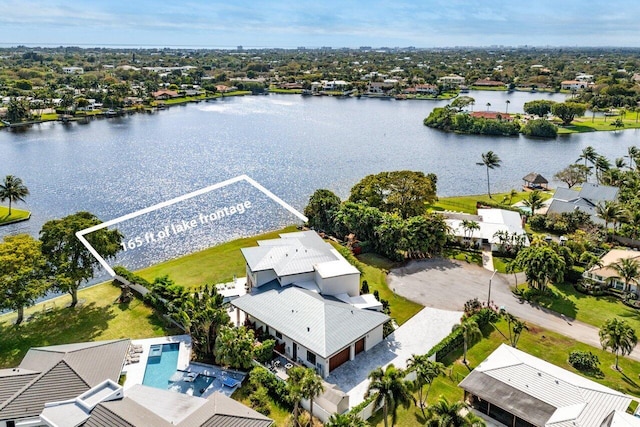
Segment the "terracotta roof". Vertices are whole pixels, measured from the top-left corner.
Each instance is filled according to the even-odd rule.
[[[478,111],[474,112],[469,113],[472,117],[490,119],[495,120],[499,119],[509,121],[513,120],[512,116],[510,114],[506,113],[495,112],[489,111]]]

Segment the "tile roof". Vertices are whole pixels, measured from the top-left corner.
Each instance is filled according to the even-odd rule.
[[[246,295],[232,301],[231,304],[248,314],[282,333],[311,351],[324,358],[331,356],[348,345],[362,337],[389,319],[387,315],[372,311],[359,309],[345,303],[329,300],[314,292],[292,286],[283,288],[268,288],[263,291]]]
[[[24,369],[14,368],[16,369],[6,369],[0,370],[0,405],[16,393],[16,391],[21,389],[24,387],[34,379],[40,375],[40,373]]]
[[[560,427],[599,427],[607,415],[614,410],[626,410],[632,400],[628,396],[511,347],[502,344],[460,383],[460,387],[517,415],[533,424]]]

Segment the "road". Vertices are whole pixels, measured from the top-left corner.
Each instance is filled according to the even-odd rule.
[[[569,318],[550,310],[523,302],[514,296],[509,287],[516,283],[512,275],[495,274],[479,266],[460,261],[445,259],[415,260],[403,267],[391,271],[388,277],[389,286],[396,293],[425,306],[447,310],[462,311],[466,301],[475,298],[486,304],[488,297],[490,280],[491,282],[491,301],[493,305],[503,308],[522,320],[562,334],[595,347],[601,348],[597,327]],[[636,347],[628,357],[640,361],[640,347]],[[524,276],[518,276],[519,283],[524,283]]]

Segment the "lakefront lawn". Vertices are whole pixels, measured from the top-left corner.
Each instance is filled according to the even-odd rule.
[[[28,210],[22,210],[12,207],[11,211],[11,215],[9,215],[9,211],[8,207],[0,206],[0,224],[23,220],[29,218],[31,214]]]

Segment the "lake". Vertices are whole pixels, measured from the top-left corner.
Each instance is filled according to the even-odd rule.
[[[493,150],[503,159],[502,167],[491,172],[492,190],[499,192],[521,187],[523,175],[535,171],[550,179],[554,173],[575,161],[584,147],[591,145],[600,153],[612,159],[623,156],[628,146],[637,144],[639,131],[602,132],[565,136],[552,140],[529,139],[522,136],[501,138],[448,134],[425,127],[421,122],[434,107],[446,105],[446,101],[404,101],[358,98],[307,97],[274,94],[267,96],[234,97],[176,107],[150,114],[135,114],[119,118],[94,120],[87,124],[45,123],[20,131],[0,131],[0,176],[11,174],[21,177],[31,192],[25,207],[34,213],[30,221],[0,228],[0,235],[27,231],[35,236],[45,221],[82,210],[90,211],[103,220],[108,220],[245,173],[302,212],[314,189],[329,188],[344,198],[355,183],[366,175],[386,170],[412,169],[437,174],[439,196],[486,193],[485,168],[475,165],[484,151]],[[136,268],[199,249],[235,237],[252,234],[293,222],[295,218],[248,185],[240,184],[118,225],[129,240],[150,233],[155,238],[123,253],[118,261],[131,268]],[[559,94],[478,91],[468,94],[476,99],[475,110],[504,110],[509,99],[509,113],[520,112],[525,101],[542,98],[562,101],[566,96]],[[154,240],[163,228],[248,200],[253,207],[246,212],[188,230],[161,241]]]

